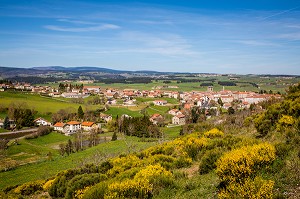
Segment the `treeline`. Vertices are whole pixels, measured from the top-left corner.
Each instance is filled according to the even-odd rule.
[[[222,86],[237,86],[237,84],[233,82],[227,81],[218,81],[218,84]]]
[[[200,86],[202,87],[213,86],[213,83],[201,83]]]
[[[157,138],[161,137],[162,134],[159,129],[157,125],[153,125],[152,123],[147,116],[142,116],[144,117],[132,117],[134,118],[129,117],[125,117],[117,118],[116,124],[118,132],[124,133],[126,135],[131,136],[144,137],[149,138],[149,137],[153,138]]]
[[[201,82],[205,82],[209,81],[214,82],[217,80],[213,78],[211,79],[204,79],[206,80],[200,79],[187,79],[179,78],[181,79],[176,78],[176,79],[173,80],[177,80],[177,83],[192,83]]]
[[[33,84],[45,84],[49,82],[55,82],[64,80],[66,80],[62,78],[50,77],[45,77],[29,76],[24,77],[22,76],[23,77],[17,76],[13,77],[7,78],[8,81],[17,82],[25,82]]]
[[[12,83],[12,81],[10,80],[4,79],[2,80],[1,78],[0,83],[1,84],[7,84],[11,85]]]
[[[132,78],[126,78],[110,79],[100,79],[96,81],[99,83],[111,84],[115,83],[130,84],[140,83],[143,84],[147,84],[152,82],[153,78],[143,77],[134,77]]]

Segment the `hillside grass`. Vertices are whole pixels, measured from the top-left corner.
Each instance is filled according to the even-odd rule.
[[[156,113],[158,113],[162,115],[163,114],[167,113],[171,108],[170,106],[148,106],[150,107],[146,108],[147,114],[150,116]]]
[[[96,146],[64,157],[59,154],[59,143],[66,143],[69,139],[73,140],[73,137],[63,135],[59,133],[53,132],[50,134],[33,139],[18,139],[18,145],[14,144],[14,140],[10,141],[10,145],[6,151],[6,157],[15,160],[20,166],[19,166],[12,170],[4,172],[0,172],[0,189],[4,188],[11,185],[21,184],[30,181],[41,179],[46,179],[63,170],[81,166],[87,163],[96,163],[103,158],[113,157],[122,153],[128,153],[141,150],[157,144],[159,140],[155,139],[142,138],[123,136],[118,133],[118,140],[113,142],[111,141],[112,132],[108,132],[99,135],[101,140],[105,140],[107,141]],[[161,129],[165,136],[164,139],[171,140],[179,136],[179,131],[181,127],[177,127],[169,128],[165,127]],[[52,160],[47,156],[50,151]]]
[[[23,161],[30,157],[34,160],[44,157],[42,161],[30,164],[26,164],[9,171],[4,172],[0,172],[0,189],[13,185],[21,184],[30,181],[42,179],[46,179],[54,175],[60,171],[81,166],[88,163],[94,163],[99,161],[99,158],[113,157],[122,153],[137,151],[150,147],[158,143],[159,142],[141,142],[140,138],[132,137],[126,137],[126,141],[123,140],[111,141],[103,143],[91,148],[75,153],[63,157],[58,154],[58,150],[52,148],[54,146],[62,141],[71,138],[69,137],[61,138],[53,133],[52,133],[47,136],[41,137],[34,140],[26,141],[28,140],[20,140],[20,145],[10,147],[8,153],[9,157],[16,157],[16,160]],[[47,160],[46,154],[51,150],[53,160]],[[21,154],[18,158],[17,154]]]
[[[17,104],[21,104],[25,103],[28,108],[36,110],[40,116],[46,117],[48,120],[49,118],[46,113],[50,113],[50,112],[54,113],[61,109],[72,108],[76,111],[80,105],[82,106],[84,110],[86,109],[93,110],[99,108],[99,106],[95,105],[83,105],[70,102],[54,98],[41,96],[36,94],[29,93],[13,92],[0,92],[0,102],[2,106],[7,108],[12,102]]]
[[[144,116],[138,111],[132,111],[126,108],[120,107],[111,107],[104,113],[111,115],[112,115],[113,118],[116,118],[118,114],[118,116],[120,116],[124,114],[126,114],[133,117],[139,117]]]

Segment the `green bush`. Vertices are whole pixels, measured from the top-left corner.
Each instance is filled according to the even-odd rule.
[[[216,162],[221,156],[223,154],[221,150],[217,148],[217,149],[210,150],[206,151],[200,161],[199,169],[199,173],[202,174],[204,174],[209,173],[209,172],[217,167]]]
[[[55,197],[64,197],[67,190],[67,185],[69,180],[71,180],[74,176],[86,173],[96,173],[101,172],[99,173],[105,172],[110,168],[110,164],[105,162],[98,166],[98,167],[92,164],[88,164],[83,167],[79,169],[71,169],[61,172],[56,176],[54,181],[50,188],[49,187],[49,192],[50,196]]]
[[[103,174],[99,174],[93,173],[95,174],[87,174],[77,175],[68,182],[67,188],[65,196],[66,199],[70,199],[74,198],[75,192],[77,190],[83,189],[88,186],[91,186],[102,181],[107,179],[107,176]]]
[[[192,159],[190,158],[184,157],[180,156],[182,157],[177,158],[175,162],[174,163],[175,168],[184,168],[189,167],[192,163]]]
[[[101,199],[104,198],[105,195],[108,189],[108,183],[104,182],[101,182],[97,184],[85,192],[83,196],[83,199],[92,199],[97,198]]]

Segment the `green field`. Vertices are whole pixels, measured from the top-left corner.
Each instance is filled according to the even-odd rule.
[[[125,89],[151,90],[156,90],[158,86],[176,86],[179,88],[163,88],[160,90],[183,91],[206,91],[208,87],[201,87],[200,84],[203,83],[213,83],[213,87],[214,87],[214,91],[221,91],[224,87],[220,85],[219,86],[218,81],[228,81],[235,82],[238,86],[225,86],[224,89],[228,90],[239,91],[253,91],[257,92],[260,90],[264,90],[268,91],[271,90],[274,92],[278,92],[284,93],[288,86],[299,82],[299,78],[269,77],[265,77],[253,75],[234,75],[230,76],[224,76],[202,77],[185,77],[177,76],[184,79],[194,79],[201,80],[201,82],[195,82],[179,83],[175,80],[171,80],[171,83],[166,84],[161,80],[153,80],[152,83],[144,84],[122,84],[118,83],[108,84],[101,83],[85,84],[86,85],[95,85],[99,86],[104,90],[109,88],[122,90]],[[249,83],[256,83],[259,87],[258,89]],[[46,84],[51,86],[58,87],[58,84],[51,84]],[[229,79],[233,77],[238,77],[234,81]],[[80,84],[77,82],[73,82],[73,84]],[[215,79],[214,82],[212,82],[212,79]]]
[[[60,99],[51,98],[49,97],[45,97],[35,94],[28,93],[12,92],[0,92],[0,103],[2,107],[10,107],[8,106],[12,103],[18,104],[22,104],[25,103],[25,107],[26,106],[31,109],[33,108],[34,110],[38,111],[38,114],[43,115],[47,113],[54,113],[61,109],[64,109],[69,108],[74,109],[75,113],[80,105],[80,104],[73,103],[68,101],[64,101]],[[82,105],[83,109],[87,109],[92,110],[99,108],[100,108],[100,106],[94,105]]]
[[[144,116],[138,111],[132,111],[126,108],[120,107],[110,107],[108,111],[107,111],[104,113],[112,115],[113,118],[116,118],[118,114],[119,117],[124,114],[126,114],[133,117],[137,117]]]
[[[157,144],[157,142],[141,142],[140,139],[133,137],[126,138],[126,142],[123,140],[119,140],[112,142],[106,142],[80,152],[71,154],[71,155],[63,157],[58,154],[58,150],[54,149],[59,143],[70,138],[65,136],[63,138],[51,133],[52,134],[29,141],[25,140],[20,140],[20,145],[9,147],[8,152],[8,156],[14,158],[20,162],[30,161],[30,160],[34,161],[38,160],[38,162],[24,165],[25,166],[20,166],[12,170],[4,172],[0,172],[0,189],[11,185],[15,185],[34,180],[42,179],[46,179],[54,175],[60,171],[80,166],[83,164],[97,162],[99,161],[99,157],[103,158],[110,157],[123,153],[129,152],[129,147],[131,147],[133,151],[144,149],[150,146]],[[46,154],[51,152],[53,160],[48,160]]]
[[[162,115],[163,114],[167,113],[171,108],[170,106],[149,106],[146,110],[148,115],[150,116],[156,113],[158,113]]]

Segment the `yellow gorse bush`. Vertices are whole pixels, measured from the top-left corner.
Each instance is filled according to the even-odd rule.
[[[143,179],[145,180],[126,180],[122,182],[117,182],[111,183],[108,187],[108,191],[106,195],[105,194],[105,198],[113,199],[114,198],[148,198],[148,196],[151,192],[152,190],[152,186],[147,179]]]
[[[210,138],[223,137],[224,135],[224,133],[218,129],[216,128],[214,128],[204,133],[204,136],[208,138]]]
[[[271,144],[265,143],[255,145],[243,147],[239,149],[234,150],[227,153],[223,156],[217,161],[217,174],[222,181],[231,182],[238,182],[255,174],[260,167],[268,164],[275,160],[275,148]]]
[[[228,186],[227,189],[224,189],[219,192],[218,197],[221,199],[244,198],[251,199],[260,199],[262,198],[267,199],[271,199],[273,195],[273,192],[272,192],[274,184],[274,181],[270,180],[264,180],[259,177],[256,177],[253,181],[249,178],[245,179],[243,184],[237,183],[233,183]]]
[[[50,179],[52,180],[48,180],[45,184],[44,182],[43,189],[44,191],[48,191],[51,186],[53,183],[55,179]]]
[[[82,189],[76,190],[75,193],[74,198],[78,199],[82,199],[84,195],[84,193],[90,189],[92,187],[88,186]]]
[[[115,175],[120,173],[124,171],[132,168],[141,166],[142,164],[142,162],[137,156],[133,155],[128,155],[124,157],[115,158],[111,160],[111,164],[113,165],[113,168],[109,170],[107,174],[110,176],[115,176]]]
[[[199,138],[197,133],[196,133],[188,135],[182,138],[178,138],[172,141],[162,144],[158,146],[152,147],[144,151],[143,154],[146,157],[150,157],[156,154],[161,154],[168,155],[173,157],[188,156],[194,159],[197,154],[203,147],[207,146],[208,140],[207,138]]]
[[[173,177],[172,173],[168,171],[164,168],[158,164],[156,165],[150,165],[143,169],[142,169],[137,173],[133,179],[127,179],[121,182],[117,182],[111,183],[108,187],[108,191],[106,195],[106,198],[147,198],[151,196],[153,189],[154,186],[158,183],[157,180],[162,178],[169,179],[173,179]]]
[[[284,130],[288,127],[290,127],[294,125],[296,121],[295,120],[292,116],[286,115],[282,115],[282,116],[279,120],[276,125],[276,129],[279,131]]]
[[[134,179],[147,179],[151,182],[153,182],[154,179],[160,176],[163,176],[168,178],[172,178],[173,176],[171,172],[166,170],[166,169],[161,166],[162,165],[156,164],[158,165],[150,165],[146,167],[147,168],[141,170],[135,175]]]
[[[43,190],[43,184],[46,182],[42,180],[36,180],[38,181],[29,182],[21,185],[14,189],[14,193],[24,195],[29,195],[35,193],[37,191],[39,191]]]

